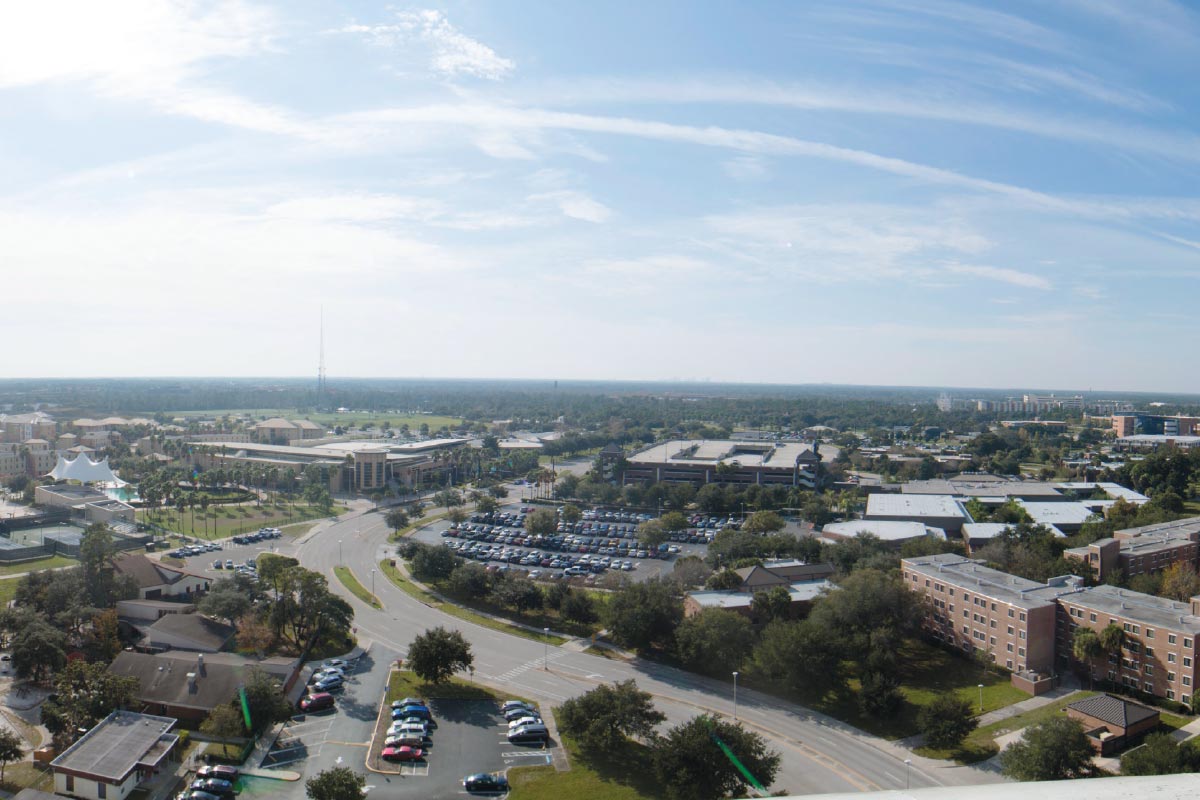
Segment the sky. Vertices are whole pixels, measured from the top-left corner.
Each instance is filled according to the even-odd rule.
[[[1049,388],[1200,392],[1191,346],[1200,336],[1200,80],[1200,7],[1166,0],[1050,0],[973,3],[950,0],[805,0],[801,2],[452,2],[440,4],[234,0],[38,2],[0,4],[0,231],[5,377],[317,375],[322,315],[329,382],[348,376],[670,380]]]

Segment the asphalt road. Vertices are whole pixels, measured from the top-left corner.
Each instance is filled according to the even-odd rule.
[[[357,636],[371,642],[371,655],[378,660],[404,653],[408,643],[425,629],[439,625],[460,630],[471,643],[475,656],[475,679],[552,705],[602,683],[634,678],[642,689],[652,693],[671,726],[704,711],[733,717],[733,682],[723,683],[641,659],[627,662],[588,655],[565,646],[553,647],[467,623],[424,605],[390,584],[381,574],[376,576],[375,592],[385,607],[375,610],[350,595],[332,573],[339,562],[349,566],[364,585],[370,585],[372,570],[394,550],[386,542],[389,532],[380,514],[370,513],[322,523],[295,543],[294,552],[303,564],[326,575],[331,587],[355,606]],[[744,725],[763,734],[783,754],[783,765],[772,789],[798,794],[981,784],[1002,781],[996,773],[979,768],[956,767],[915,757],[903,749],[797,705],[743,689],[738,693],[736,716]],[[359,747],[330,746],[328,741],[304,769],[311,776],[338,757],[361,764],[365,755]],[[385,797],[393,793],[384,791],[384,776],[368,776]],[[347,729],[341,742],[367,742],[369,732],[355,739]],[[379,682],[377,697],[381,696],[383,675],[372,674],[372,682]]]

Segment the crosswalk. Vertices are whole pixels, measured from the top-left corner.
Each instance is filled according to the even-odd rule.
[[[545,663],[555,662],[569,655],[568,652],[557,648],[552,652],[548,653],[545,658],[540,658],[526,662],[503,673],[497,675],[483,676],[498,681],[506,681],[515,679],[524,673],[534,669],[541,669]]]

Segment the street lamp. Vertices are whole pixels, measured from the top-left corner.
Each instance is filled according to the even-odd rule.
[[[338,540],[339,552],[339,565],[343,564],[342,551],[342,540],[340,539]]]
[[[979,711],[981,715],[983,712],[983,692],[984,684],[978,684],[979,694]]]
[[[733,718],[736,722],[737,716],[737,684],[739,673],[737,670],[732,673],[733,679]]]
[[[548,626],[543,628],[544,637],[543,641],[544,647],[543,670],[548,672],[548,644],[549,630]]]
[[[377,570],[372,568],[371,573],[371,593],[373,598],[375,596],[374,587],[374,583],[375,577]]]
[[[906,767],[905,774],[905,784],[906,792],[910,787],[910,769],[912,761],[911,759],[905,759],[904,763]]]

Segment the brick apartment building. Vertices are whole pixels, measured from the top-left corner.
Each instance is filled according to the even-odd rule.
[[[1198,677],[1197,667],[1200,656],[1200,595],[1187,604],[1106,585],[1085,588],[1081,578],[1062,575],[1044,584],[1004,573],[953,553],[901,560],[901,572],[906,585],[924,598],[923,630],[932,637],[967,652],[978,650],[988,652],[996,663],[1012,671],[1052,675],[1074,665],[1073,642],[1076,629],[1087,627],[1099,632],[1110,625],[1118,625],[1126,637],[1120,653],[1104,654],[1085,665],[1094,678],[1105,678],[1134,690],[1190,705]]]
[[[1111,538],[1105,538],[1081,547],[1065,550],[1063,556],[1068,559],[1074,559],[1084,562],[1096,581],[1103,581],[1116,570],[1120,570],[1126,580],[1141,573],[1158,572],[1179,561],[1194,567],[1200,558],[1200,517],[1116,531]]]

